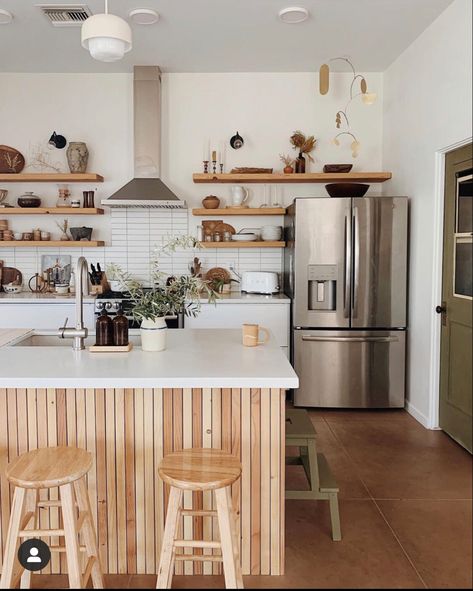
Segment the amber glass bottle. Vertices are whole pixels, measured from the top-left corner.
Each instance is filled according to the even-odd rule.
[[[104,309],[101,313],[96,322],[96,346],[110,346],[114,344],[113,339],[113,323],[106,310]]]
[[[127,346],[129,342],[129,330],[128,319],[124,314],[122,309],[120,308],[117,313],[113,320],[113,340],[115,346]]]

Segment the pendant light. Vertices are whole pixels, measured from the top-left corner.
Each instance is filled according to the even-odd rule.
[[[98,61],[109,62],[117,61],[123,58],[125,53],[131,50],[132,46],[132,38],[131,29],[128,23],[123,19],[117,16],[108,13],[108,0],[105,0],[105,13],[91,16],[83,23],[81,31],[82,46],[89,51],[91,56]]]

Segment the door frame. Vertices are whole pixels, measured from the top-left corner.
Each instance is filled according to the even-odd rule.
[[[473,137],[471,136],[463,140],[447,146],[436,151],[435,158],[434,223],[433,266],[433,285],[431,306],[432,324],[432,333],[430,354],[429,399],[428,429],[439,429],[440,379],[441,337],[441,323],[438,315],[435,311],[435,307],[441,304],[442,298],[443,247],[444,233],[445,169],[445,158],[447,153],[472,143]]]

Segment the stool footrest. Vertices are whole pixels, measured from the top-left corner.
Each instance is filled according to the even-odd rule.
[[[177,548],[189,547],[200,548],[216,548],[220,550],[221,546],[220,542],[211,541],[193,540],[174,540],[173,545]]]
[[[65,546],[49,546],[50,551],[53,552],[64,553],[67,551],[66,550]],[[86,552],[87,550],[85,546],[79,546],[79,551],[82,552]]]
[[[195,554],[181,555],[175,555],[175,560],[182,562],[188,561],[207,562],[207,561],[212,562],[222,562],[224,558],[220,555],[193,555]]]
[[[50,537],[65,536],[64,529],[47,529],[45,530],[21,530],[17,536],[21,538],[38,537]]]
[[[217,511],[213,510],[195,510],[181,509],[180,512],[181,516],[202,516],[200,517],[210,516],[217,517]]]

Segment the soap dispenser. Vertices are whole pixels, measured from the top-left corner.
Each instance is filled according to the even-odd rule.
[[[101,313],[96,322],[96,346],[113,346],[113,323],[110,317],[104,308]]]

